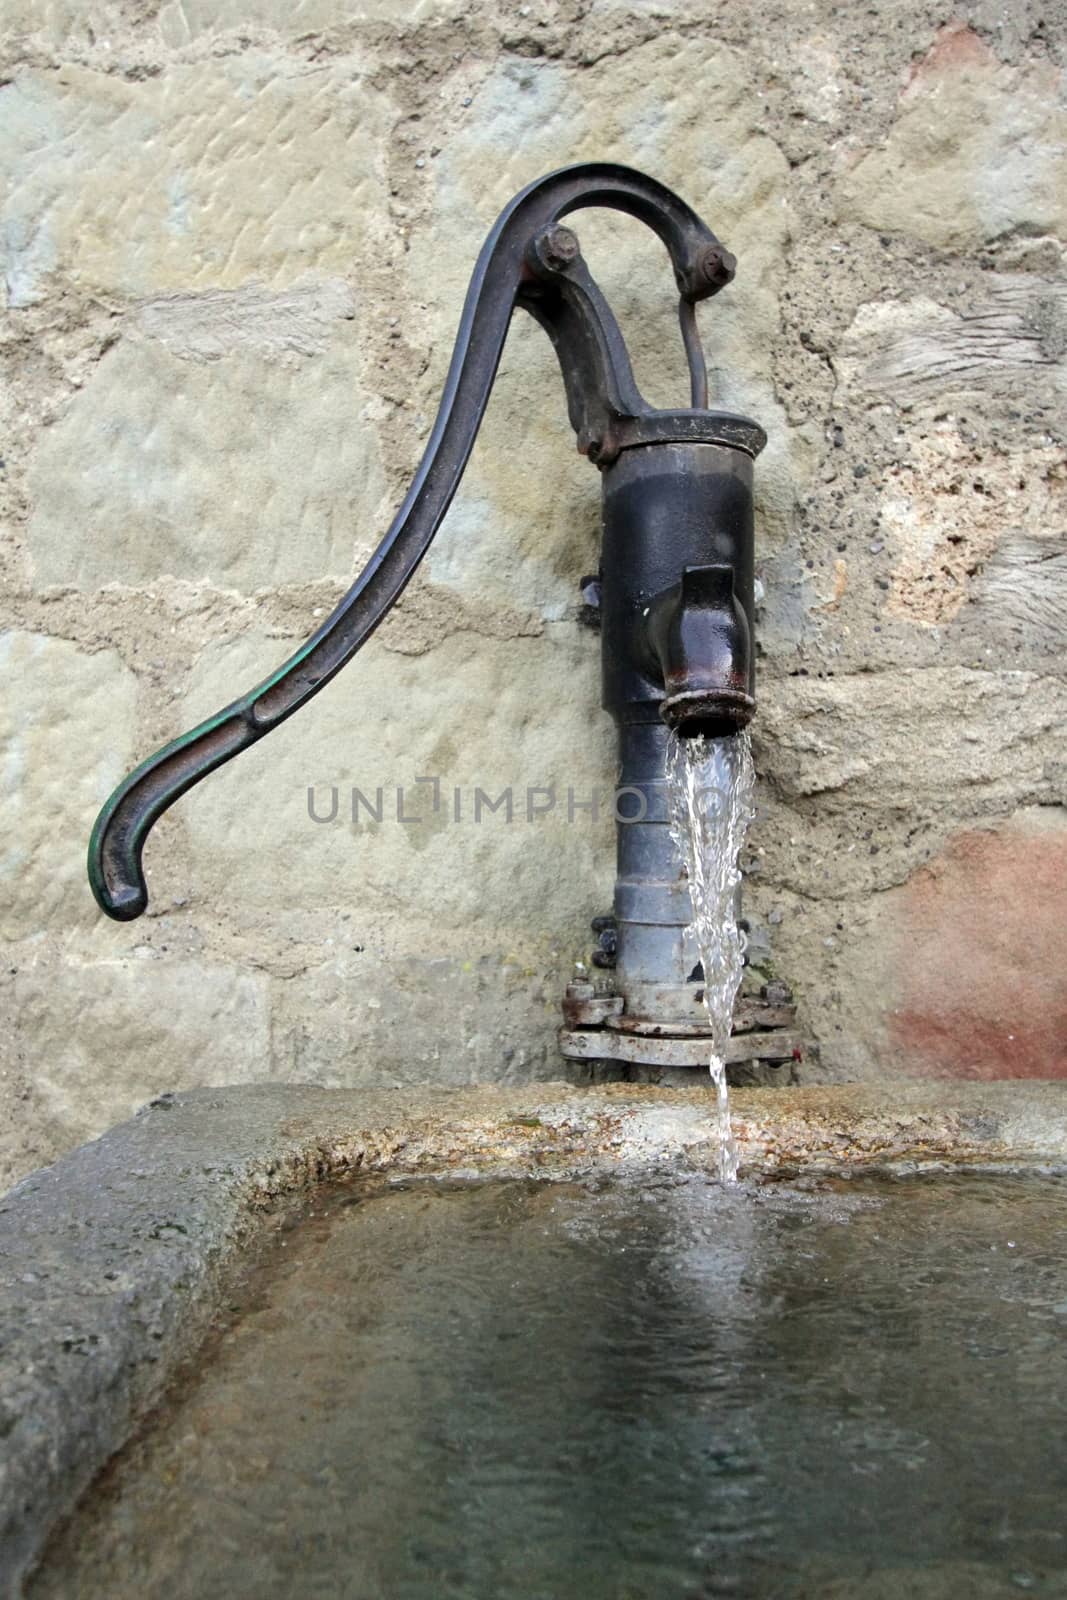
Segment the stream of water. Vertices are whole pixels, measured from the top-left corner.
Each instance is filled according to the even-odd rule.
[[[667,776],[672,837],[688,875],[694,917],[692,928],[704,975],[704,1000],[711,1036],[709,1069],[717,1092],[719,1127],[719,1177],[724,1184],[737,1181],[738,1156],[732,1135],[726,1067],[734,1004],[743,972],[744,934],[737,921],[738,891],[741,880],[739,857],[754,811],[754,772],[749,734],[744,731],[726,738],[671,736],[668,749]]]

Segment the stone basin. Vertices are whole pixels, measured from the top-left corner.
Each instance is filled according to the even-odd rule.
[[[713,1095],[707,1087],[679,1090],[613,1085],[584,1089],[543,1083],[514,1089],[427,1090],[377,1093],[278,1085],[200,1090],[157,1098],[130,1121],[21,1182],[0,1204],[0,1593],[16,1595],[52,1531],[135,1429],[225,1311],[228,1291],[281,1215],[304,1206],[316,1188],[356,1174],[570,1178],[673,1164],[714,1172],[718,1151]],[[751,1178],[940,1168],[1035,1169],[1067,1167],[1067,1083],[916,1084],[881,1090],[858,1086],[737,1090],[731,1100],[743,1174]]]

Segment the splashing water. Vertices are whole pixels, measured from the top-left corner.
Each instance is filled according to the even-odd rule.
[[[739,857],[753,813],[754,775],[749,734],[744,731],[732,736],[682,738],[673,732],[668,745],[667,770],[671,835],[688,876],[693,912],[692,930],[704,972],[704,998],[711,1034],[710,1072],[717,1091],[720,1148],[719,1173],[722,1183],[736,1182],[739,1160],[732,1134],[725,1061],[731,1032],[733,1008],[743,971],[744,935],[737,922],[737,890],[741,881]]]

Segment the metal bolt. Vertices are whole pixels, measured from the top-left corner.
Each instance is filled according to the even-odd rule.
[[[540,240],[540,252],[542,260],[547,267],[555,271],[564,270],[576,260],[580,252],[580,245],[577,237],[571,229],[557,225],[545,233]]]
[[[594,998],[595,992],[594,984],[590,982],[570,982],[566,988],[566,998],[573,1000],[589,1000]]]
[[[702,282],[715,289],[720,289],[731,283],[736,271],[736,257],[721,244],[715,243],[705,247],[701,254],[698,271]]]

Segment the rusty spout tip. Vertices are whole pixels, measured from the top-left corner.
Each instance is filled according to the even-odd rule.
[[[668,696],[660,705],[660,715],[665,722],[683,738],[705,737],[716,738],[732,736],[748,725],[755,713],[755,699],[741,690],[723,690],[711,691],[698,689],[679,692]]]

